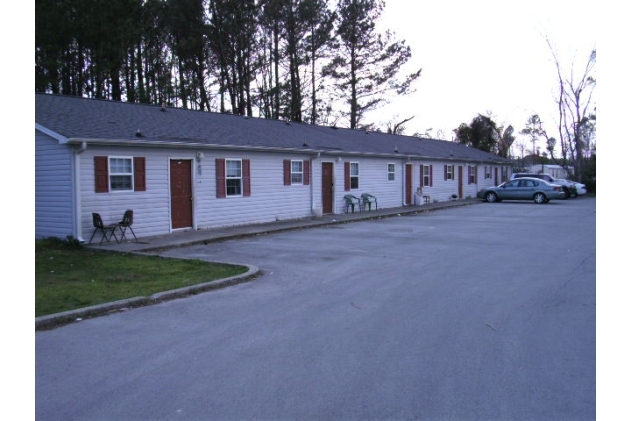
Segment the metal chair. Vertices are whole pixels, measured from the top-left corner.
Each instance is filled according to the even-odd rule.
[[[119,243],[118,238],[115,233],[116,228],[118,228],[119,224],[113,224],[105,225],[99,213],[92,213],[93,223],[94,228],[95,228],[88,244],[91,244],[94,237],[97,232],[100,232],[102,235],[101,242],[98,244],[102,244],[104,240],[109,243],[111,240],[113,236],[117,243]]]
[[[120,243],[126,238],[126,230],[129,229],[134,237],[135,241],[138,241],[136,236],[132,228],[133,220],[133,210],[126,210],[124,214],[123,219],[116,225],[121,229],[121,234]]]

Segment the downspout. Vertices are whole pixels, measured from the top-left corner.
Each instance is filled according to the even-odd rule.
[[[310,205],[312,216],[318,216],[315,208],[314,185],[315,181],[313,175],[315,171],[314,168],[315,162],[319,160],[321,154],[318,150],[316,158],[310,157],[310,176],[309,174],[310,180]]]
[[[401,183],[402,193],[401,200],[402,198],[401,205],[401,206],[405,206],[406,192],[406,161],[402,161],[402,174],[401,178],[402,182]]]
[[[87,142],[81,142],[80,148],[75,150],[72,172],[75,174],[72,178],[74,190],[73,195],[73,208],[74,206],[73,214],[75,237],[80,243],[86,242],[82,235],[81,212],[81,196],[80,192],[81,186],[80,170],[81,159],[80,155],[87,149]]]
[[[310,181],[310,207],[312,215],[312,217],[315,213],[314,200],[314,189],[313,187],[314,181],[313,177],[314,159],[310,157],[310,175],[309,173]]]

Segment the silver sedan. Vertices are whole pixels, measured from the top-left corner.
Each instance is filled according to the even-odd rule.
[[[556,184],[552,184],[540,179],[532,178],[520,178],[505,182],[498,186],[485,188],[477,192],[477,197],[490,203],[497,202],[504,200],[532,200],[537,204],[545,203],[553,199],[562,199],[566,198],[566,194],[563,190],[562,186]]]

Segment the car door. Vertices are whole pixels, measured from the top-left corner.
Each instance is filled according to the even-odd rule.
[[[497,189],[498,194],[501,199],[505,199],[510,200],[519,199],[519,186],[520,180],[517,179],[506,182],[501,189]]]
[[[533,180],[526,180],[522,179],[521,181],[520,179],[519,194],[521,199],[528,200],[532,198],[536,189],[537,185]]]

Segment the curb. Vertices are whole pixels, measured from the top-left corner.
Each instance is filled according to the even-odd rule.
[[[244,266],[248,267],[248,271],[243,274],[199,284],[168,291],[157,293],[147,297],[135,297],[64,312],[38,317],[35,320],[35,330],[46,330],[86,319],[97,317],[117,312],[126,311],[133,308],[151,305],[162,302],[198,294],[204,292],[223,288],[251,281],[255,279],[262,274],[258,267],[247,264],[239,264],[239,266]]]

